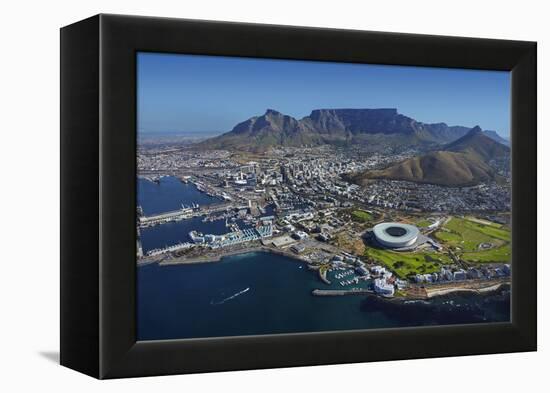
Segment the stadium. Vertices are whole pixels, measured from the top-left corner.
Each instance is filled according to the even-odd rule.
[[[418,242],[420,233],[417,227],[413,225],[390,222],[391,223],[383,223],[375,225],[373,229],[374,236],[377,242],[381,245],[388,248],[396,249],[413,247],[418,245]]]

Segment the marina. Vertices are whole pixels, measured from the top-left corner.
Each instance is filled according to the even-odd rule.
[[[312,228],[306,223],[315,218],[309,206],[299,198],[289,199],[273,196],[271,204],[256,205],[249,202],[229,202],[200,182],[169,177],[162,177],[155,181],[139,179],[138,240],[138,255],[145,256],[138,261],[138,291],[141,297],[138,315],[148,316],[140,320],[139,336],[143,339],[159,339],[313,331],[450,324],[459,320],[465,323],[482,323],[509,319],[509,293],[506,288],[507,278],[503,269],[483,273],[495,273],[503,281],[498,283],[481,280],[478,285],[464,281],[471,271],[461,270],[449,275],[443,268],[440,274],[417,275],[418,284],[403,280],[381,265],[369,263],[340,248],[311,236]],[[413,315],[409,312],[420,306],[431,309],[430,318],[423,314]],[[287,323],[281,324],[265,314],[283,316]],[[328,212],[326,216],[333,227],[341,224]],[[393,297],[397,289],[406,291],[408,297]],[[406,319],[395,313],[396,307],[402,309]],[[175,322],[173,313],[165,314],[169,310],[179,310]],[[238,316],[245,319],[246,324],[233,320]],[[192,297],[194,302],[177,302]],[[156,326],[164,326],[162,332],[157,331]],[[455,299],[466,299],[464,305]],[[184,315],[193,315],[189,322]],[[454,303],[444,302],[451,297]],[[432,252],[442,251],[436,246]],[[415,299],[427,303],[414,303]]]
[[[305,264],[287,256],[271,253],[254,252],[224,257],[216,263],[164,265],[152,264],[138,267],[138,340],[228,336],[325,331],[439,325],[462,323],[481,323],[509,320],[509,291],[503,288],[483,295],[464,293],[437,297],[422,303],[415,302],[407,304],[380,299],[367,293],[333,296],[312,296],[313,290],[335,291],[338,286],[321,284],[316,275],[303,268]],[[232,296],[245,288],[250,288],[247,292],[217,305],[211,304]]]

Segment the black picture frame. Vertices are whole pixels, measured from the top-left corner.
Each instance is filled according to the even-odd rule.
[[[536,42],[530,42],[325,29],[112,15],[101,14],[61,29],[61,364],[97,378],[108,378],[343,363],[527,351],[537,349],[536,210]],[[135,236],[136,144],[136,51],[330,61],[511,71],[512,210],[513,236],[512,314],[510,323],[344,331],[333,332],[136,342],[136,240]]]

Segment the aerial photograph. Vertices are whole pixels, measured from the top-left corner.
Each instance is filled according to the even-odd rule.
[[[377,329],[510,322],[511,258],[510,72],[496,71],[138,52],[137,57],[137,197],[136,206],[137,340],[157,340]]]

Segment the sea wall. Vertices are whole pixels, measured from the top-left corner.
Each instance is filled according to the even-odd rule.
[[[307,260],[287,251],[263,246],[258,246],[256,247],[251,247],[235,250],[221,251],[215,254],[209,254],[204,256],[192,257],[175,257],[170,259],[166,258],[160,261],[159,260],[159,265],[169,265],[188,264],[207,263],[218,262],[225,257],[256,252],[267,252],[288,257],[297,261],[307,263]]]

